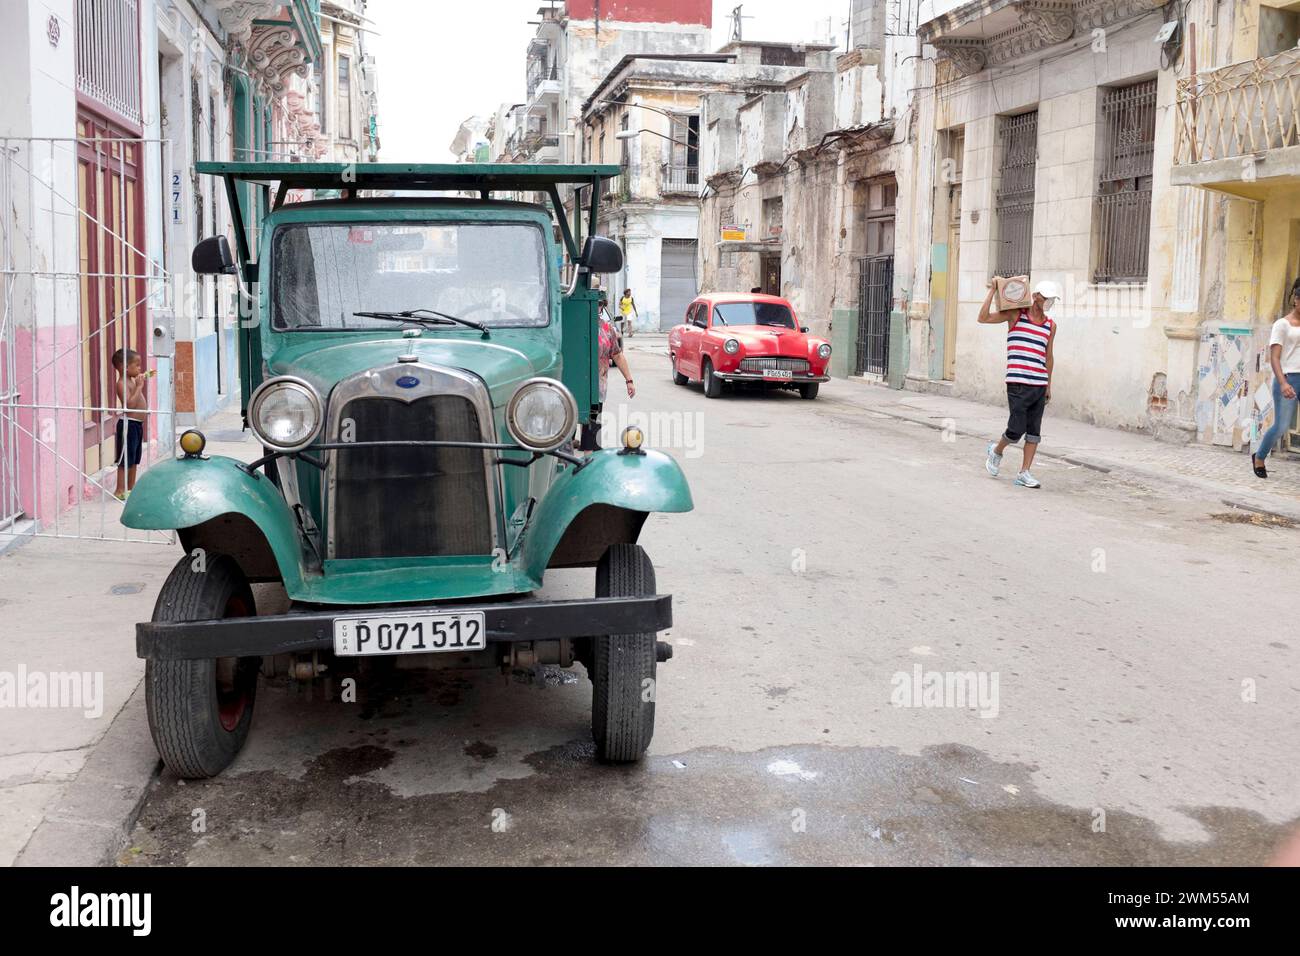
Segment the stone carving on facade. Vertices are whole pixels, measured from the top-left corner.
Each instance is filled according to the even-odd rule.
[[[983,70],[987,64],[987,55],[984,41],[980,40],[955,38],[951,39],[935,39],[933,44],[941,57],[947,60],[959,75],[968,76]]]
[[[1076,0],[1074,12],[1079,28],[1085,30],[1102,28],[1119,21],[1141,15],[1159,9],[1165,5],[1165,0]]]
[[[219,19],[232,39],[246,45],[251,37],[254,19],[268,18],[281,8],[283,4],[282,0],[210,0],[218,12]]]
[[[1164,5],[1165,0],[1011,0],[1019,21],[1017,25],[990,38],[944,37],[940,31],[965,25],[965,21],[948,20],[921,30],[924,39],[929,32],[928,42],[964,77],[985,69],[990,64],[999,65],[1069,40],[1076,32],[1100,28],[1147,13]]]
[[[248,49],[248,62],[249,70],[268,94],[277,96],[285,92],[289,75],[295,75],[306,79],[309,75],[306,53],[298,44],[295,32],[288,27],[260,28],[254,30]]]

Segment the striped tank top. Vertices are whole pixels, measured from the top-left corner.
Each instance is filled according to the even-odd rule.
[[[1048,343],[1054,328],[1054,321],[1049,317],[1045,317],[1044,324],[1038,325],[1031,320],[1026,309],[1017,314],[1015,322],[1009,325],[1007,336],[1007,362],[1006,383],[1045,386],[1049,383],[1046,360]]]

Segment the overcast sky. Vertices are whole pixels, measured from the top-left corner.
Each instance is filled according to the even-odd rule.
[[[378,34],[368,38],[378,71],[380,160],[444,162],[452,158],[448,148],[462,119],[475,114],[491,116],[502,102],[521,102],[525,93],[525,50],[536,29],[537,11],[547,0],[473,0],[464,3],[436,0],[369,0],[366,13]],[[833,17],[838,42],[842,42],[850,0],[744,0],[744,38],[748,40],[813,41],[827,37],[827,17]],[[714,47],[724,44],[730,35],[730,12],[739,0],[714,0]]]

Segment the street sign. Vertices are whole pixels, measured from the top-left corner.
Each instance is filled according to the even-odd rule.
[[[721,237],[722,241],[745,241],[747,236],[746,231],[742,226],[730,225],[723,225],[721,228]]]

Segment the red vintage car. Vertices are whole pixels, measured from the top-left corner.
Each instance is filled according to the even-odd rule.
[[[713,398],[720,396],[724,383],[754,383],[762,386],[797,389],[803,399],[815,399],[821,382],[829,381],[828,366],[832,346],[799,325],[792,305],[784,298],[763,294],[717,293],[698,296],[686,310],[686,322],[670,329],[668,341],[674,383],[681,385],[700,380],[706,397]]]

